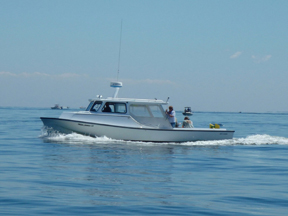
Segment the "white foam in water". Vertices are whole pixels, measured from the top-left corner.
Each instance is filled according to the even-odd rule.
[[[67,134],[63,134],[56,132],[49,132],[48,134],[47,130],[42,130],[42,134],[40,137],[47,141],[51,142],[62,143],[73,144],[71,143],[80,144],[86,144],[109,143],[113,142],[114,143],[123,142],[120,140],[114,140],[110,138],[106,137],[96,137],[86,136],[79,134],[75,133]]]
[[[151,145],[174,145],[197,146],[218,146],[241,145],[271,145],[275,144],[282,145],[288,145],[288,138],[282,137],[272,136],[264,134],[265,135],[252,135],[245,138],[235,138],[227,140],[223,140],[201,141],[190,142],[176,143],[162,143],[134,141],[129,141],[117,140],[106,137],[93,137],[81,135],[76,133],[68,134],[62,134],[55,132],[47,132],[47,130],[42,130],[42,134],[40,137],[49,142],[63,143],[72,144],[116,144]]]
[[[248,145],[267,145],[271,144],[288,145],[288,138],[275,136],[271,136],[266,134],[262,135],[253,135],[249,136],[246,138],[239,138],[239,144]]]
[[[205,141],[201,141],[182,143],[185,145],[271,145],[275,144],[282,145],[288,145],[288,138],[282,137],[272,136],[264,134],[265,135],[261,135],[257,134],[259,135],[252,135],[245,138],[235,138],[228,140],[223,140]]]

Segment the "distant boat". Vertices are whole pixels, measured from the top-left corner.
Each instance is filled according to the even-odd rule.
[[[62,109],[60,105],[59,107],[59,104],[54,104],[56,105],[50,108],[53,109]]]
[[[69,107],[65,107],[58,105],[60,104],[54,104],[56,105],[50,108],[53,109],[69,109]]]
[[[80,109],[86,109],[86,107],[82,106],[81,105]]]
[[[191,112],[191,107],[186,107],[185,106],[184,111],[182,114],[185,116],[189,116],[193,115],[192,110]]]

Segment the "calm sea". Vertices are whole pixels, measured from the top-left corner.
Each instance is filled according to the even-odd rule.
[[[209,127],[209,123],[218,123],[223,124],[225,128],[236,130],[233,140],[211,141],[176,143],[149,143],[114,140],[105,137],[95,138],[75,134],[48,136],[42,128],[42,123],[39,117],[58,117],[63,111],[58,110],[27,108],[5,108],[1,107],[0,115],[0,215],[154,215],[288,215],[288,113],[227,113],[197,112],[191,117],[195,127]],[[178,121],[183,120],[182,112],[177,112]]]

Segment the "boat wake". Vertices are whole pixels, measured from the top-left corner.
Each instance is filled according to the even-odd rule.
[[[245,138],[235,138],[228,140],[222,140],[206,141],[202,141],[190,142],[182,143],[182,145],[199,145],[203,146],[208,145],[213,145],[217,146],[217,145],[221,146],[230,145],[230,146],[235,145],[288,145],[288,138],[283,137],[271,136],[266,134],[262,135],[258,134],[256,135],[251,135]]]
[[[288,138],[284,137],[272,136],[266,134],[262,135],[258,134],[249,136],[245,138],[235,138],[227,140],[198,141],[190,142],[175,143],[149,142],[133,141],[129,141],[117,140],[106,137],[93,137],[82,135],[76,133],[68,134],[63,134],[55,132],[47,132],[46,130],[42,130],[42,134],[39,137],[43,139],[45,143],[46,142],[52,143],[75,144],[109,144],[144,145],[172,145],[195,146],[222,146],[245,145],[288,145]]]

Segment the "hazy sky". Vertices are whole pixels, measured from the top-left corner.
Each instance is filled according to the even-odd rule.
[[[165,100],[170,96],[170,103],[177,110],[182,110],[186,105],[197,111],[240,111],[245,112],[288,111],[288,0],[186,0],[101,0],[0,0],[0,106],[52,107],[55,103],[76,108],[87,105],[88,99],[100,94],[104,97],[112,96],[114,91],[109,86],[110,81],[114,81],[117,75],[121,20],[123,20],[122,35],[122,43],[119,80],[123,82],[123,86],[118,97],[156,98]]]

